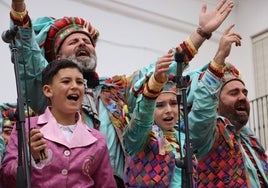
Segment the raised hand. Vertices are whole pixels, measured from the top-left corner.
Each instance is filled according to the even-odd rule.
[[[241,41],[242,37],[238,34],[234,32],[231,32],[231,30],[234,26],[234,24],[232,24],[224,31],[223,36],[222,36],[220,41],[218,50],[214,58],[215,62],[216,62],[220,65],[224,65],[225,61],[225,58],[229,56],[231,49],[232,44],[234,44],[237,46],[241,46]]]
[[[166,81],[167,77],[167,71],[169,70],[169,66],[172,62],[174,59],[173,51],[174,50],[170,49],[167,54],[164,55],[158,59],[155,69],[154,76],[156,81],[160,83],[164,83],[162,82]]]
[[[207,8],[206,4],[203,4],[199,17],[199,25],[203,32],[207,33],[211,33],[217,29],[223,22],[229,14],[234,6],[234,2],[231,1],[227,2],[227,0],[221,0],[211,12],[207,12]]]

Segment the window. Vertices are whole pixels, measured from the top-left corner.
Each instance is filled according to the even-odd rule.
[[[254,70],[255,79],[256,93],[257,98],[251,102],[251,109],[249,123],[249,127],[254,131],[256,135],[260,140],[265,149],[268,150],[268,141],[267,137],[268,133],[268,29],[266,31],[252,37],[253,54]]]

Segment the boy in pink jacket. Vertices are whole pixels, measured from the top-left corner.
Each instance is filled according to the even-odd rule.
[[[71,61],[65,59],[52,61],[42,72],[42,77],[43,93],[48,99],[48,106],[42,115],[30,119],[30,133],[26,130],[29,142],[29,148],[32,166],[30,174],[31,186],[36,188],[41,187],[80,187],[115,188],[116,186],[111,167],[108,150],[105,138],[99,131],[89,128],[83,121],[80,112],[81,105],[84,93],[84,81],[82,71],[76,64]],[[4,187],[15,187],[18,162],[18,143],[16,128],[11,135],[6,154],[1,169],[1,181]],[[25,124],[27,126],[27,119]]]

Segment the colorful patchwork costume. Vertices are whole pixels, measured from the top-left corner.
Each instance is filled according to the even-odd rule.
[[[188,104],[190,108],[189,116],[189,123],[192,143],[198,160],[198,172],[199,178],[198,187],[210,188],[211,187],[228,187],[233,188],[248,187],[257,188],[261,187],[259,179],[263,180],[264,187],[268,187],[268,170],[267,157],[263,148],[258,140],[246,125],[241,130],[239,135],[235,134],[235,128],[228,119],[217,115],[217,107],[219,94],[223,84],[234,79],[243,83],[239,76],[239,71],[230,64],[227,64],[223,77],[219,77],[218,73],[211,68],[211,64],[208,64],[190,75],[191,77],[191,83],[188,89]]]
[[[73,33],[79,32],[88,35],[94,47],[96,45],[99,33],[90,23],[81,18],[75,17],[66,17],[59,19],[55,19],[51,17],[41,17],[32,22],[26,9],[22,17],[12,10],[10,15],[11,17],[11,28],[15,25],[19,26],[18,35],[16,42],[18,49],[19,70],[21,82],[22,92],[23,96],[30,100],[30,107],[38,114],[42,113],[45,109],[47,104],[44,96],[42,93],[41,76],[41,72],[46,65],[55,57],[62,43],[66,37]],[[124,128],[128,123],[129,118],[128,114],[132,112],[135,105],[136,96],[131,94],[133,85],[140,79],[146,79],[154,70],[154,63],[139,70],[129,77],[124,76],[115,76],[111,78],[104,77],[99,79],[97,73],[85,74],[84,77],[87,81],[86,88],[86,93],[82,106],[84,114],[83,117],[88,125],[99,130],[106,136],[111,162],[115,176],[123,178],[124,170],[127,156],[124,150],[122,142],[122,133]],[[185,62],[189,62],[197,52],[190,40],[186,40],[177,47],[177,50],[186,52]],[[170,72],[176,71],[176,63],[173,63]],[[24,72],[25,68],[28,71]]]
[[[185,138],[184,130],[178,129],[175,124],[171,130],[163,130],[156,125],[154,125],[154,113],[156,101],[144,95],[139,94],[137,100],[137,104],[130,123],[126,128],[123,136],[125,149],[130,156],[129,159],[129,165],[126,170],[125,181],[127,187],[146,188],[154,187],[158,188],[167,187],[172,188],[183,187],[183,177],[185,177],[182,168],[176,167],[176,160],[180,160],[184,155],[183,149]],[[165,84],[165,86],[161,92],[172,92],[176,97],[176,88],[166,87],[171,84]],[[196,161],[193,156],[193,167],[196,168]],[[194,173],[192,178],[197,178],[196,173]],[[195,181],[192,182],[195,186]]]

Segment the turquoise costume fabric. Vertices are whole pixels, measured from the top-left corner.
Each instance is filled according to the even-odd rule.
[[[129,125],[125,129],[123,136],[123,141],[126,152],[130,155],[129,160],[129,165],[126,170],[125,181],[126,185],[130,187],[170,187],[170,188],[183,187],[183,183],[182,178],[183,174],[183,170],[175,165],[176,159],[180,159],[177,149],[169,142],[161,129],[156,125],[154,125],[154,117],[153,117],[156,101],[145,97],[137,86],[136,90],[140,92],[137,96],[136,105]],[[183,148],[185,140],[185,134],[183,129],[179,131],[174,128],[174,137],[181,148],[181,153],[184,157],[184,150]],[[196,161],[193,156],[193,168],[196,169]],[[194,170],[193,178],[196,180],[197,177],[196,170]],[[141,80],[136,83],[136,86],[144,84]],[[197,185],[193,182],[194,187]]]
[[[114,174],[122,178],[123,178],[124,169],[126,160],[123,145],[119,144],[122,140],[122,130],[127,124],[132,108],[135,104],[136,96],[128,93],[132,92],[132,87],[136,81],[141,78],[147,78],[146,74],[151,74],[154,69],[154,63],[139,70],[128,78],[124,76],[120,76],[109,78],[105,77],[99,78],[99,85],[93,88],[88,88],[83,103],[83,107],[85,114],[85,120],[88,125],[93,127],[95,123],[93,118],[91,118],[97,114],[89,114],[89,110],[87,110],[94,100],[95,107],[90,106],[97,111],[100,124],[97,128],[106,135],[108,148],[109,148],[111,163],[113,168]],[[16,44],[18,48],[19,76],[20,76],[22,92],[23,96],[30,100],[29,105],[35,112],[42,113],[46,107],[47,103],[42,92],[41,73],[48,63],[45,57],[44,48],[44,44],[48,30],[55,21],[56,20],[49,17],[41,17],[32,22],[31,21],[32,28],[25,28],[19,27],[18,36],[16,39]],[[172,67],[175,68],[175,62]],[[12,21],[10,26],[13,26]],[[127,105],[129,109],[126,108]]]

